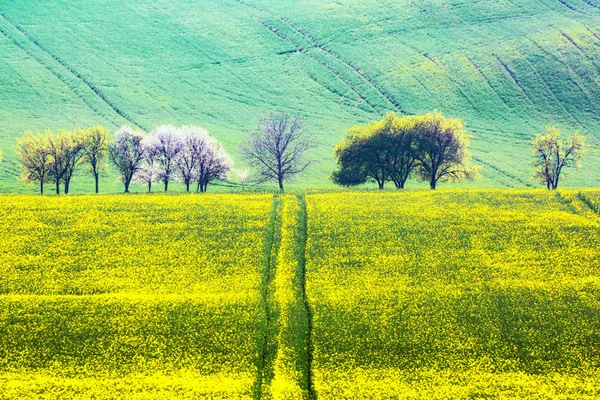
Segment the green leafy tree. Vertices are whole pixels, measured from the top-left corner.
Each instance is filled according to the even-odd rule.
[[[380,189],[384,189],[385,183],[392,180],[398,189],[404,188],[405,184],[417,165],[418,137],[416,128],[418,117],[408,117],[400,118],[391,112],[381,120],[369,124],[365,126],[358,126],[351,129],[346,138],[335,148],[335,156],[339,168],[331,174],[333,181],[338,184],[348,186],[360,185],[368,181],[375,181]]]
[[[578,169],[581,167],[581,159],[586,150],[585,137],[581,135],[576,130],[564,143],[560,138],[561,133],[559,129],[553,126],[548,126],[546,135],[538,134],[532,143],[532,148],[534,156],[533,166],[535,167],[535,177],[550,190],[557,190],[560,180],[566,176],[564,169],[570,167],[574,167]]]
[[[468,149],[471,136],[467,134],[461,119],[447,119],[439,112],[435,111],[424,116],[418,117],[416,130],[418,147],[417,153],[417,173],[422,180],[428,181],[432,190],[436,189],[439,182],[447,181],[456,182],[466,179],[473,180],[479,177],[479,167],[470,165],[471,155]]]
[[[35,134],[31,131],[27,131],[25,136],[17,140],[16,149],[16,153],[20,160],[21,180],[29,183],[38,182],[41,196],[44,194],[44,185],[48,180],[51,161],[50,155],[49,140],[50,131],[43,134],[39,133]]]

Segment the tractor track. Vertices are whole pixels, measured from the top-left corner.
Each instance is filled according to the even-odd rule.
[[[28,41],[40,51],[48,56],[65,69],[75,78],[80,82],[115,113],[125,120],[143,130],[148,131],[148,129],[143,126],[109,100],[98,88],[84,76],[49,50],[17,24],[12,21],[6,14],[0,11],[0,17],[21,34]],[[44,60],[37,56],[32,51],[28,49],[17,40],[5,31],[0,29],[0,32],[10,40],[15,45],[21,49],[54,75],[81,99],[91,109],[99,115],[104,116],[101,112],[82,96],[77,93],[74,86],[66,82],[65,78],[58,72],[49,66]]]

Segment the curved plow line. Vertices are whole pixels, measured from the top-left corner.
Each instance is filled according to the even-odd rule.
[[[303,36],[317,48],[327,53],[349,68],[370,86],[374,89],[389,103],[399,112],[406,115],[411,114],[404,110],[400,104],[388,93],[374,81],[371,77],[366,74],[352,62],[344,58],[339,54],[329,49],[315,37],[309,34],[286,18],[271,11],[246,2],[242,0],[234,0],[238,3],[259,12],[272,16],[299,34]]]
[[[133,124],[143,130],[147,131],[149,130],[145,128],[140,124],[132,119],[129,115],[125,113],[110,101],[106,97],[98,88],[77,71],[48,50],[40,43],[28,34],[25,30],[15,23],[10,20],[4,13],[0,11],[0,17],[1,17],[18,31],[35,46],[44,53],[50,57],[67,70],[76,78],[83,83],[103,102],[111,108],[114,112],[127,121]],[[30,56],[50,70],[47,65],[29,52],[25,50]],[[91,109],[97,112],[93,107],[86,102]],[[15,40],[12,41],[23,49],[23,47],[17,44]],[[2,33],[6,36],[5,32]],[[65,82],[62,78],[61,81]],[[55,75],[54,71],[51,70]]]
[[[260,23],[281,39],[286,41],[296,48],[297,52],[306,56],[323,66],[333,74],[341,81],[347,86],[363,101],[371,108],[376,112],[376,107],[363,95],[350,83],[342,76],[340,72],[336,70],[328,64],[316,57],[308,53],[307,50],[303,49],[301,45],[289,37],[270,25],[266,21],[259,20]]]

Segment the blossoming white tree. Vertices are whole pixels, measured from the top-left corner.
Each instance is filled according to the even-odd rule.
[[[134,132],[129,126],[123,126],[115,133],[115,137],[109,146],[109,155],[111,160],[117,168],[125,188],[125,193],[129,193],[129,187],[134,175],[140,170],[145,154],[145,147],[142,142],[144,135],[140,132]]]
[[[157,127],[153,134],[153,142],[156,153],[156,159],[155,161],[158,165],[159,180],[163,181],[165,193],[168,191],[168,184],[174,177],[174,175],[177,171],[177,160],[180,153],[184,147],[183,141],[181,137],[181,130],[171,125],[163,125],[158,127]]]
[[[199,161],[205,154],[207,150],[209,136],[207,131],[198,127],[193,127],[183,126],[180,130],[180,134],[183,145],[182,150],[177,158],[178,176],[179,180],[185,184],[187,193],[189,192],[191,183],[195,181]]]
[[[139,169],[134,176],[133,182],[137,184],[143,184],[147,186],[149,194],[152,190],[152,184],[160,180],[160,169],[156,161],[158,153],[158,142],[155,136],[147,136],[143,138],[142,143],[144,150],[144,154],[143,161]]]
[[[208,184],[215,180],[226,180],[229,173],[233,167],[233,161],[231,158],[215,139],[207,135],[205,139],[206,143],[205,144],[204,150],[198,160],[195,176],[195,180],[197,184],[197,192],[206,192]]]

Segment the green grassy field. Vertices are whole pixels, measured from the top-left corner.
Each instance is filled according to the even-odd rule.
[[[0,145],[7,158],[0,168],[0,192],[34,191],[16,181],[18,171],[13,150],[14,140],[27,129],[64,128],[102,123],[112,130],[126,123],[148,130],[162,123],[202,125],[211,131],[235,156],[246,131],[254,127],[260,116],[278,109],[302,113],[319,143],[312,156],[321,162],[296,183],[301,187],[323,187],[331,184],[326,180],[333,166],[332,148],[350,126],[372,120],[389,110],[401,113],[424,113],[437,108],[452,117],[462,117],[475,137],[472,144],[475,162],[483,166],[483,178],[476,187],[524,187],[532,184],[528,145],[533,135],[551,122],[565,128],[580,128],[593,146],[584,160],[584,169],[567,181],[570,187],[598,186],[600,158],[597,132],[600,127],[600,3],[596,0],[461,0],[427,1],[353,0],[341,2],[277,0],[123,1],[118,2],[50,0],[43,1],[0,1]],[[74,183],[74,192],[89,191],[92,185],[80,177]],[[120,190],[112,175],[104,189],[111,191]]]
[[[600,194],[596,191],[439,191],[435,193],[417,191],[400,193],[354,192],[284,196],[220,194],[201,196],[86,196],[74,197],[0,196],[0,358],[0,399],[179,398],[329,399],[352,398],[449,399],[497,398],[548,399],[594,399],[600,397],[600,273],[597,267],[600,260]]]

